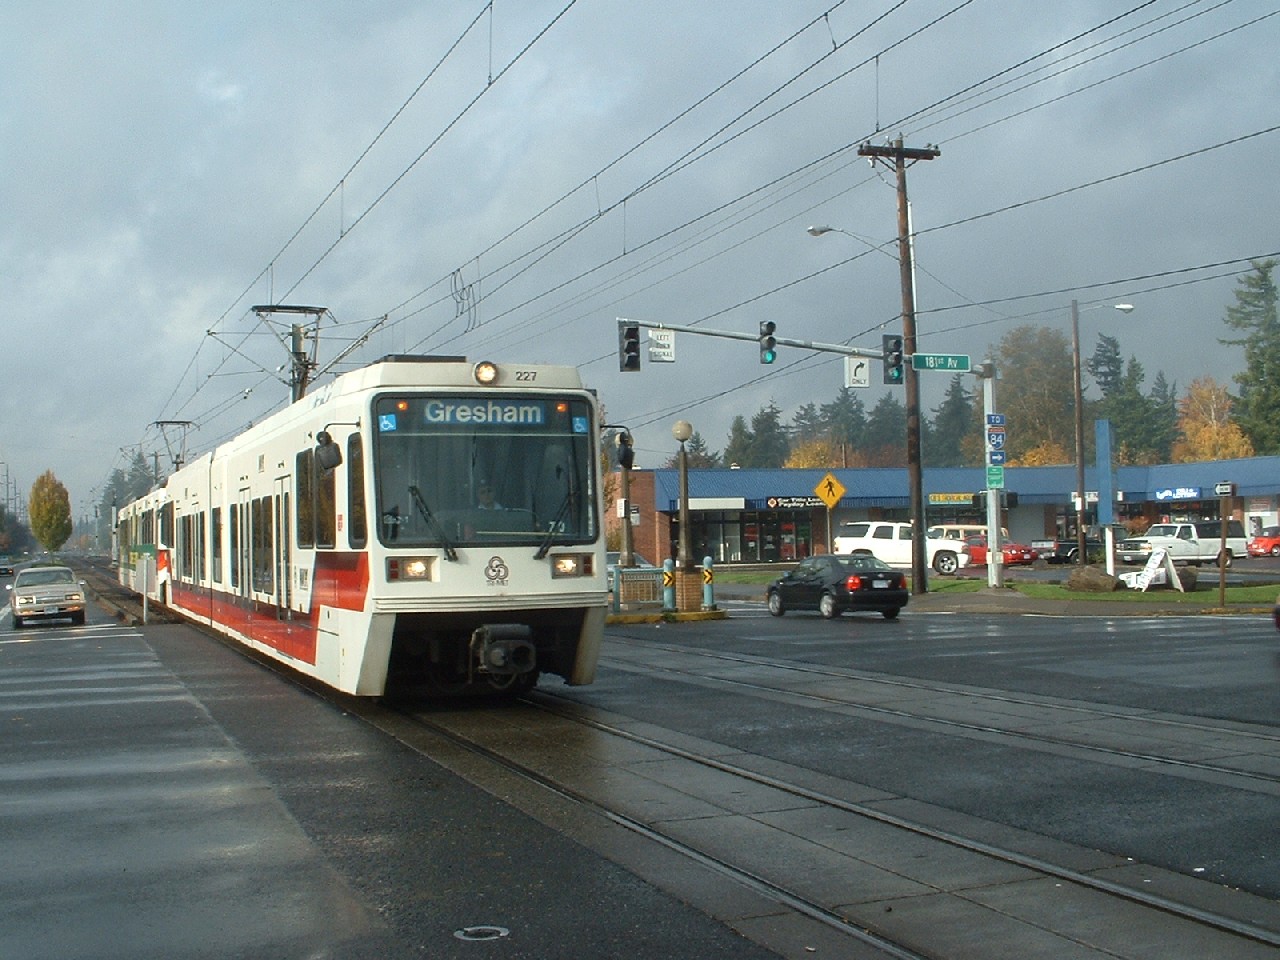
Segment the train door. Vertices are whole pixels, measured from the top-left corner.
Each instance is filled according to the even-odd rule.
[[[247,487],[239,489],[230,522],[231,589],[236,599],[235,605],[242,612],[236,616],[242,617],[246,622],[250,619],[253,606],[252,594],[253,584],[252,550],[251,493]]]
[[[277,619],[291,619],[291,563],[290,545],[292,537],[292,529],[290,491],[291,477],[285,476],[275,480],[274,511],[275,517],[274,558],[276,594],[275,598]]]

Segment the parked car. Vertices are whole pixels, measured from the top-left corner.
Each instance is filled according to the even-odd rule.
[[[13,583],[5,586],[10,593],[10,603],[15,629],[32,619],[69,618],[77,624],[85,623],[85,594],[83,582],[77,580],[72,570],[64,566],[40,566],[25,568],[18,572]]]
[[[870,554],[840,555],[825,554],[812,556],[802,561],[790,572],[774,581],[767,589],[768,610],[775,617],[792,610],[816,610],[826,619],[837,617],[844,611],[878,611],[887,619],[894,619],[908,602],[907,576]]]
[[[1263,528],[1253,537],[1248,541],[1246,546],[1249,556],[1256,557],[1269,556],[1280,557],[1280,526],[1270,526]]]
[[[1040,558],[1051,564],[1076,563],[1080,545],[1074,537],[1070,539],[1054,539],[1032,540],[1030,546]],[[1105,545],[1103,541],[1092,537],[1087,537],[1085,542],[1087,562],[1093,563],[1105,560]]]
[[[1038,556],[1035,550],[1026,545],[1017,543],[1002,543],[1003,562],[1005,566],[1026,565],[1034,563]],[[988,545],[985,536],[973,536],[966,539],[964,548],[974,566],[986,565],[988,561]]]
[[[834,553],[839,555],[850,554],[872,555],[891,566],[910,567],[912,560],[912,524],[904,522],[878,521],[850,521],[841,524],[833,543]],[[941,574],[952,574],[967,563],[957,541],[929,534],[925,539],[926,565]]]

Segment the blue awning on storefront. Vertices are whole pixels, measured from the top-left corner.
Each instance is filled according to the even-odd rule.
[[[882,508],[905,509],[909,506],[909,477],[906,468],[782,469],[723,469],[690,469],[689,496],[696,509],[763,510],[820,506],[816,490],[829,472],[846,490],[836,509]],[[1274,496],[1280,493],[1280,457],[1262,457],[1224,461],[1116,467],[1113,487],[1119,500],[1134,502],[1215,498],[1214,485],[1224,482],[1235,483],[1237,496]],[[1019,504],[1068,505],[1076,488],[1076,468],[1072,464],[1040,467],[1006,467],[1004,489],[1018,493]],[[930,507],[948,501],[958,503],[985,487],[985,469],[980,467],[926,468],[922,471],[923,492]],[[679,477],[676,469],[654,469],[656,509],[675,512],[679,498]],[[1090,465],[1085,472],[1086,491],[1098,491],[1097,471]],[[1194,498],[1186,495],[1197,489],[1201,493]],[[1180,496],[1159,496],[1169,490]]]

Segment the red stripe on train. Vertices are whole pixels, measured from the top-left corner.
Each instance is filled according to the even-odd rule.
[[[172,596],[176,605],[272,648],[289,657],[313,665],[316,660],[318,613],[320,606],[359,611],[364,609],[369,587],[368,555],[364,553],[317,552],[313,579],[311,608],[309,612],[290,611],[287,619],[276,605],[234,596],[225,592],[177,582],[171,583]]]

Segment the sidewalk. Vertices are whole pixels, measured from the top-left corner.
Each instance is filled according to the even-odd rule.
[[[905,611],[910,612],[953,612],[987,614],[1068,616],[1145,616],[1196,615],[1209,613],[1271,616],[1271,606],[1260,607],[1255,604],[1229,604],[1225,610],[1217,605],[1218,593],[1216,586],[1212,589],[1196,589],[1193,602],[1177,600],[1173,591],[1160,590],[1171,595],[1167,601],[1131,602],[1103,599],[1094,600],[1080,599],[1049,600],[1028,597],[1010,587],[998,588],[985,587],[971,592],[946,591],[912,595]],[[716,600],[735,600],[765,602],[765,585],[716,584]]]

